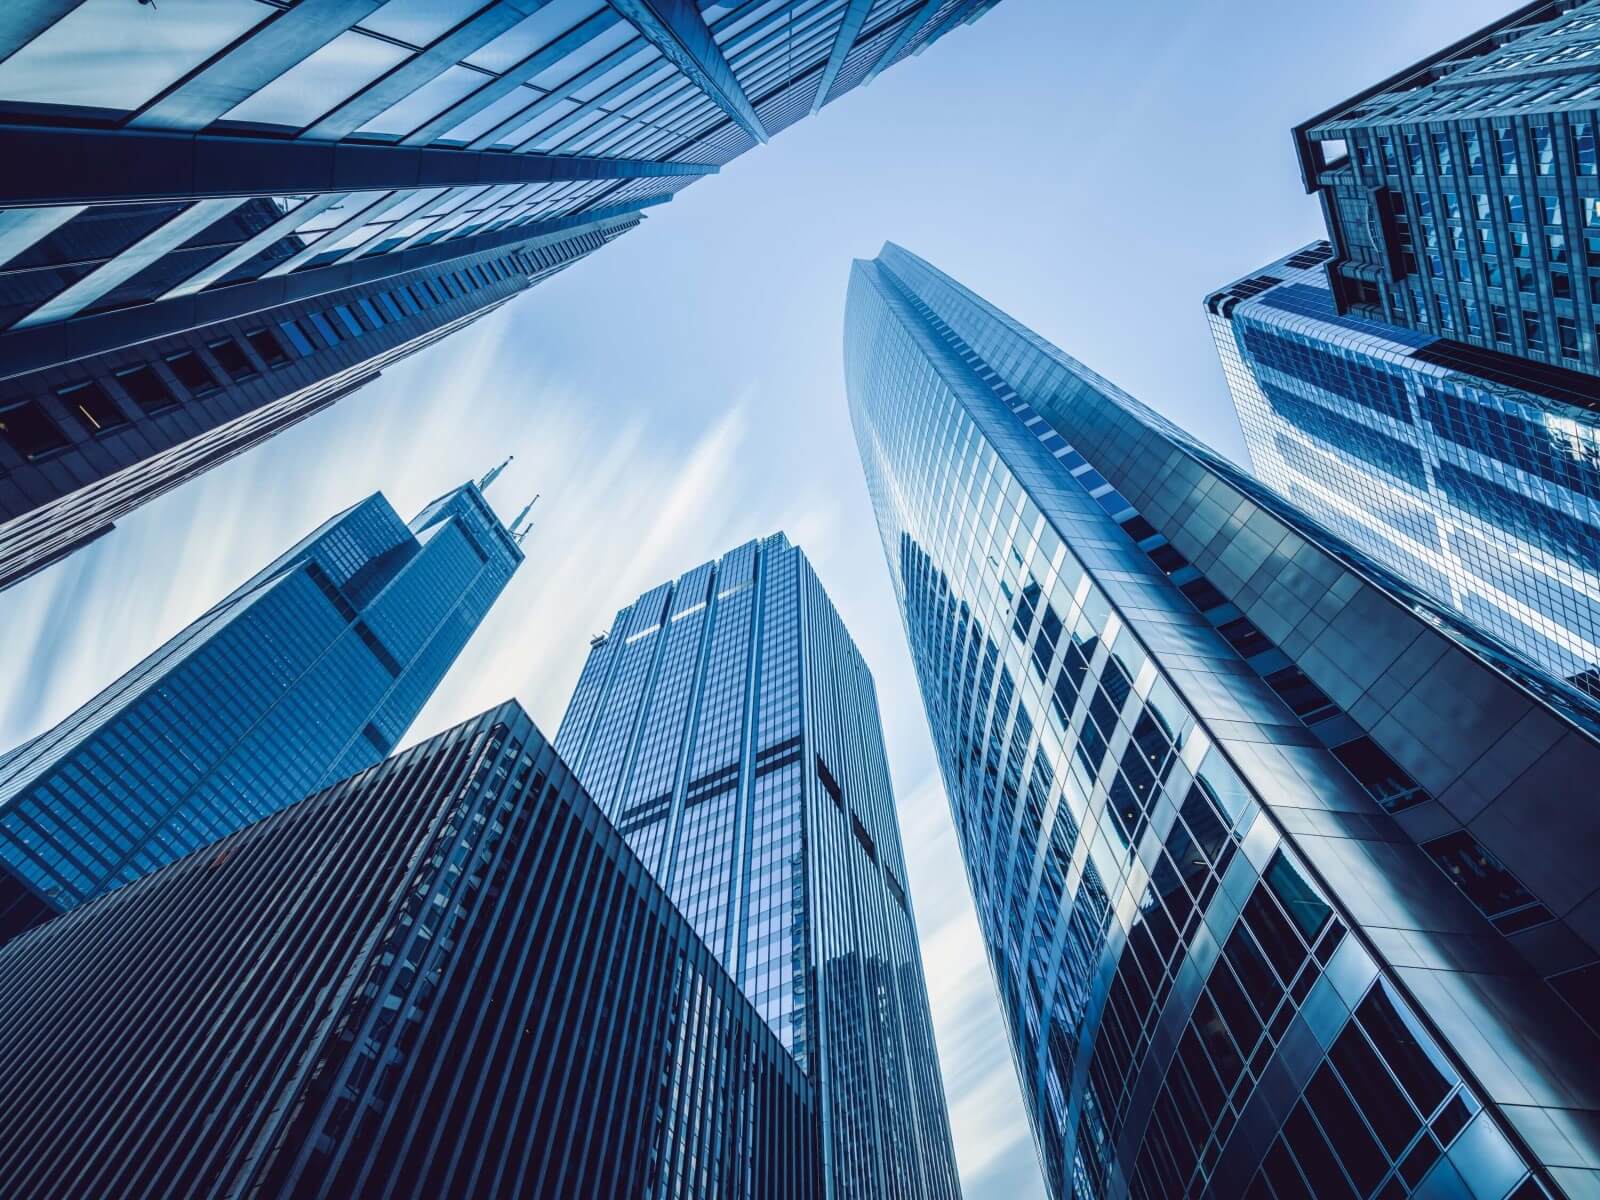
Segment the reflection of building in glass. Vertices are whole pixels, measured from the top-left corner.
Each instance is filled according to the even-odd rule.
[[[1046,1177],[1054,1197],[1167,1197],[1581,1196],[1599,1183],[1600,899],[1592,867],[1600,816],[1580,799],[1600,769],[1596,737],[1517,658],[1501,657],[1395,577],[1347,548],[1243,472],[926,263],[893,245],[853,268],[846,314],[846,380],[862,457]]]
[[[1209,318],[1257,475],[1315,519],[1554,676],[1600,696],[1600,379],[1545,367],[1506,372],[1466,347],[1376,322],[1335,314],[1323,266],[1332,251],[1324,242],[1305,248],[1208,297]]]
[[[651,590],[617,614],[609,635],[594,644],[555,743],[575,773],[820,1089],[828,1195],[936,1199],[960,1195],[873,679],[804,555],[778,534],[742,546]]]
[[[1320,193],[1334,251],[1327,272],[1337,310],[1482,347],[1491,361],[1503,356],[1600,373],[1600,166],[1596,146],[1597,107],[1600,103],[1600,2],[1537,0],[1305,122],[1294,131],[1305,188]]]
[[[695,5],[648,0],[461,0],[283,4],[275,0],[11,0],[0,19],[0,148],[8,168],[0,177],[0,588],[92,541],[134,507],[333,402],[393,362],[466,324],[638,224],[640,212],[988,9],[996,0],[751,0]]]
[[[406,1198],[739,1196],[759,1200],[812,1200],[817,1194],[815,1089],[517,705],[508,702],[20,938],[0,952],[1,1154],[8,1197],[297,1196]]]
[[[0,758],[0,939],[223,837],[241,826],[383,758],[400,739],[523,559],[518,540],[493,513],[477,486],[468,483],[435,500],[407,525],[380,494],[372,496],[326,522],[56,726]]]

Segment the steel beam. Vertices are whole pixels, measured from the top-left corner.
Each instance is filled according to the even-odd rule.
[[[717,165],[351,143],[333,143],[228,135],[0,125],[0,160],[27,164],[27,169],[0,173],[0,207],[26,207],[433,187],[712,174]]]
[[[737,124],[758,142],[765,143],[769,136],[697,8],[690,0],[610,0],[611,5],[627,19]]]

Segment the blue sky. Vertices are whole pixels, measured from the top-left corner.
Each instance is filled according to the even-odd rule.
[[[0,749],[54,723],[334,510],[379,489],[408,517],[435,495],[515,453],[490,497],[509,518],[535,490],[543,494],[525,565],[411,732],[420,738],[514,694],[553,735],[593,634],[641,590],[750,538],[782,528],[807,551],[878,679],[958,1153],[969,1199],[1033,1200],[1044,1195],[978,934],[846,414],[841,367],[842,312],[850,258],[874,255],[885,238],[904,244],[1229,455],[1242,458],[1241,440],[1199,305],[1203,294],[1320,235],[1317,207],[1300,189],[1288,129],[1296,122],[1501,14],[1507,0],[1346,0],[1335,6],[1272,0],[1137,0],[1112,6],[1061,0],[1003,0],[996,10],[656,209],[640,229],[317,417],[134,514],[114,535],[0,597],[6,691],[0,698]]]

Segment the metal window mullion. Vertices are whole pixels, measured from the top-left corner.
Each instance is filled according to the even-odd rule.
[[[348,193],[336,192],[312,197],[251,238],[240,244],[223,256],[161,295],[157,300],[167,300],[199,292],[283,238],[292,234],[299,225],[326,210],[347,197]]]
[[[246,202],[245,196],[197,201],[91,273],[57,294],[16,322],[13,328],[21,329],[69,318],[112,291],[141,270],[169,253],[200,231]]]
[[[512,94],[542,72],[618,23],[620,17],[609,9],[605,9],[586,20],[556,40],[511,67],[497,79],[452,105],[398,143],[411,146],[428,144],[506,95]],[[487,144],[482,136],[469,144],[468,149],[481,149]]]
[[[689,0],[610,0],[611,5],[619,11],[737,124],[759,143],[767,142],[766,130],[696,6]]]
[[[451,30],[411,58],[398,65],[301,132],[300,137],[313,140],[340,140],[423,87],[513,26],[545,6],[550,0],[498,0]]]
[[[220,55],[180,81],[128,122],[128,128],[178,130],[203,128],[340,36],[383,4],[383,0],[304,0],[285,10],[251,30]]]

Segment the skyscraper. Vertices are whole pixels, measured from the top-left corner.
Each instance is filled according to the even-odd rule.
[[[1207,297],[1208,316],[1256,473],[1304,512],[1552,676],[1600,698],[1600,378],[1546,368],[1506,372],[1441,338],[1335,312],[1323,265],[1333,252],[1326,242],[1304,247]]]
[[[893,245],[853,268],[846,315],[846,378],[861,454],[1046,1177],[1053,1196],[1317,1198],[1408,1195],[1581,1196],[1599,1186],[1600,904],[1591,862],[1600,819],[1585,799],[1600,764],[1596,734],[1514,656],[1503,661],[1402,581],[1354,554],[1259,483],[928,264]]]
[[[1600,182],[1595,136],[1600,93],[1600,2],[1537,0],[1304,122],[1294,131],[1304,186],[1320,196],[1335,253],[1326,270],[1337,310],[1462,342],[1492,363],[1509,358],[1600,373]]]
[[[437,499],[407,525],[379,493],[340,513],[264,568],[67,718],[0,758],[0,940],[170,862],[334,781],[380,761],[397,743],[523,559],[518,540],[496,517],[476,485],[468,483]]]
[[[740,1196],[756,1200],[809,1200],[817,1194],[815,1089],[517,705],[509,702],[25,935],[0,950],[0,1155],[8,1197],[414,1197]]]
[[[276,0],[9,0],[0,16],[0,305],[0,588],[103,534],[131,508],[329,404],[401,357],[447,334],[638,224],[640,212],[992,6],[995,0],[671,0],[337,0],[289,5]]]
[[[777,533],[739,547],[649,591],[618,614],[608,635],[595,641],[557,737],[556,748],[818,1088],[827,1196],[954,1199],[960,1192],[872,677],[802,552]]]

